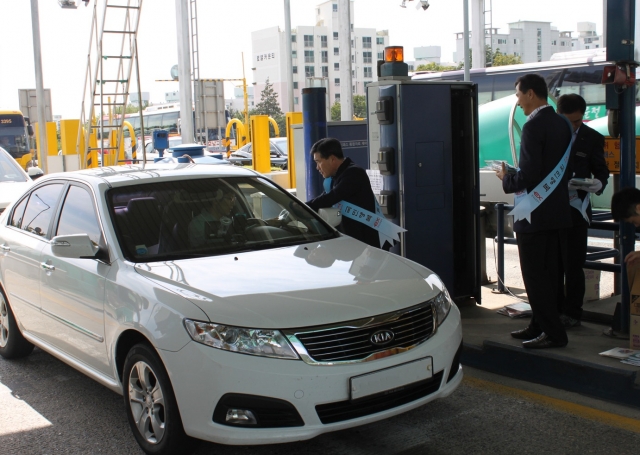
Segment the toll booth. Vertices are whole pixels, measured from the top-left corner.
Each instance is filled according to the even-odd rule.
[[[440,276],[454,299],[474,297],[480,302],[481,267],[480,246],[480,217],[478,147],[477,90],[476,84],[461,82],[434,82],[412,81],[407,77],[383,77],[367,86],[369,169],[380,172],[382,186],[375,189],[381,210],[389,220],[407,230],[391,251],[430,268]]]

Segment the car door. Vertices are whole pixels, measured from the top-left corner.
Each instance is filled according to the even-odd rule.
[[[47,338],[59,348],[100,372],[111,375],[108,363],[104,335],[104,315],[105,279],[111,267],[101,260],[91,258],[81,259],[56,257],[52,253],[52,242],[48,242],[43,248],[42,257],[42,268],[40,273],[41,287],[41,304],[43,314],[51,318],[47,328]],[[92,242],[107,250],[95,206],[93,194],[87,186],[71,183],[65,192],[58,217],[54,222],[51,238],[57,235],[88,234]]]
[[[8,219],[8,224],[3,228],[0,240],[0,266],[2,273],[2,282],[16,316],[26,330],[40,337],[43,324],[43,318],[41,313],[40,280],[41,257],[42,251],[47,242],[46,237],[64,183],[53,183],[39,186],[17,204]]]

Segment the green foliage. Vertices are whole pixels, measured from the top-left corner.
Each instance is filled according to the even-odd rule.
[[[523,64],[521,57],[509,54],[502,54],[498,48],[494,54],[493,59],[493,66],[504,66],[518,64]]]
[[[428,62],[430,63],[419,65],[416,69],[416,71],[427,71],[440,72],[453,70],[458,69],[456,66],[444,66],[434,62]]]
[[[280,131],[280,136],[286,136],[286,121],[285,116],[279,105],[278,99],[278,95],[274,90],[267,77],[264,88],[261,93],[261,100],[250,113],[250,115],[267,115],[273,118],[276,122]],[[270,126],[270,137],[275,137],[275,132],[272,126]]]
[[[365,119],[367,118],[366,99],[365,95],[355,95],[352,97],[353,109],[353,113],[354,117]],[[341,105],[339,102],[335,102],[331,107],[330,112],[332,121],[341,121]]]

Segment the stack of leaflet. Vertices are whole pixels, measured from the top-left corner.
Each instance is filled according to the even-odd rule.
[[[496,311],[498,312],[496,313],[508,316],[512,318],[516,318],[529,317],[532,315],[532,312],[530,304],[521,301],[513,304],[508,305]]]
[[[640,351],[626,348],[613,348],[613,349],[606,351],[600,353],[600,355],[614,358],[621,359],[621,363],[629,364],[636,366],[640,366]]]

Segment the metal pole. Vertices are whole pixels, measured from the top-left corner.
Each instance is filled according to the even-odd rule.
[[[290,0],[284,0],[285,14],[285,40],[287,57],[286,58],[287,83],[288,89],[288,112],[294,112],[294,92],[293,88],[292,57],[291,30],[290,4]]]
[[[463,33],[464,53],[464,81],[470,81],[470,73],[469,50],[469,11],[468,0],[463,0],[464,31]]]
[[[504,284],[504,203],[496,203],[497,217],[497,263],[498,285],[498,292],[503,293],[507,290]]]
[[[48,170],[48,152],[47,143],[45,106],[46,102],[43,81],[40,38],[38,0],[31,0],[31,11],[34,57],[36,85],[36,92],[38,119],[38,134],[40,145],[41,160],[37,163],[46,175]]]
[[[340,94],[341,116],[341,121],[353,121],[352,83],[351,62],[351,41],[350,0],[339,0],[338,8],[339,28],[340,66]]]
[[[190,56],[189,49],[189,23],[188,0],[176,0],[176,19],[178,46],[178,67],[179,79],[180,101],[180,120],[182,141],[186,144],[194,142],[193,102],[191,86]]]

